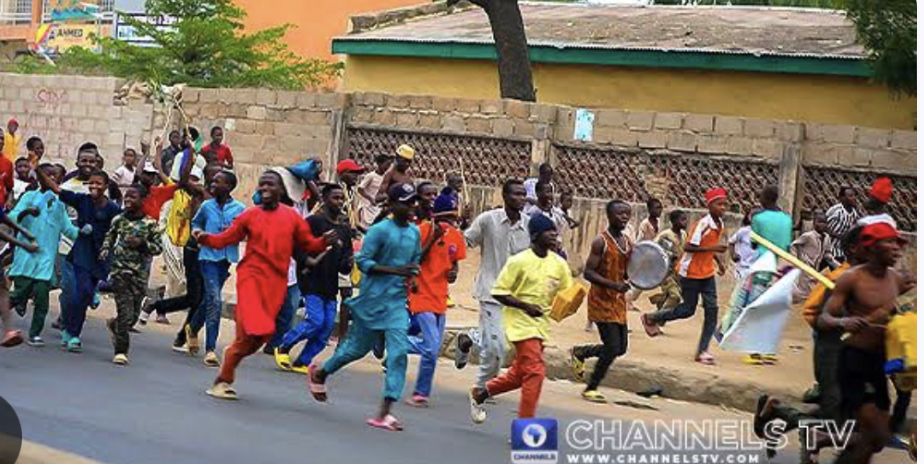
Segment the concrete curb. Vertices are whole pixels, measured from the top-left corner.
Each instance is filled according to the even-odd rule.
[[[734,380],[724,379],[712,374],[685,371],[679,369],[662,367],[634,361],[630,357],[626,359],[619,359],[614,363],[610,373],[603,382],[603,386],[634,392],[659,388],[663,391],[660,396],[672,399],[715,405],[747,411],[753,410],[760,395],[766,393],[778,398],[786,404],[801,405],[801,397],[789,391],[769,390],[755,383],[744,380]],[[568,352],[560,348],[552,346],[545,351],[546,378],[573,380]],[[455,339],[459,333],[470,329],[461,327],[447,328],[441,356],[454,359],[455,347]],[[479,362],[474,352],[469,363],[474,366]],[[587,372],[593,369],[593,361],[587,361]]]
[[[99,462],[85,458],[48,447],[24,440],[18,460],[15,462],[18,464],[102,464]]]

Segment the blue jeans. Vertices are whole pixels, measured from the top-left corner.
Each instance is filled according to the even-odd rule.
[[[285,299],[275,321],[276,329],[272,339],[267,343],[267,347],[271,349],[282,345],[284,336],[293,328],[293,322],[301,297],[301,293],[297,284],[288,287]],[[307,317],[307,308],[306,310],[306,319]]]
[[[700,297],[703,299],[704,319],[697,354],[707,351],[711,339],[716,329],[718,310],[716,283],[714,277],[703,279],[693,279],[681,277],[680,281],[682,297],[682,303],[674,308],[661,310],[647,315],[647,320],[654,324],[692,317],[695,313]]]
[[[442,338],[447,320],[444,314],[437,314],[430,312],[412,314],[411,320],[412,328],[411,333],[418,332],[414,335],[408,335],[409,348],[408,353],[420,355],[421,357],[414,394],[429,397],[431,393],[436,366],[442,343]]]
[[[387,355],[386,362],[387,369],[383,394],[384,398],[397,402],[403,394],[407,365],[408,338],[406,329],[395,329],[375,330],[366,328],[360,320],[353,320],[345,339],[338,346],[333,356],[326,361],[322,369],[328,374],[332,374],[350,363],[360,359],[369,353],[375,343],[379,341],[384,334]]]
[[[279,346],[282,351],[287,352],[293,348],[296,344],[304,340],[306,343],[298,357],[293,364],[299,366],[310,365],[311,361],[325,348],[335,326],[338,304],[336,299],[326,300],[317,295],[308,294],[305,298],[305,319],[295,327],[285,334]]]
[[[195,312],[190,324],[192,332],[197,333],[205,324],[206,330],[206,337],[205,348],[206,352],[215,351],[220,328],[222,304],[222,289],[230,274],[229,271],[231,264],[228,260],[221,261],[200,261],[204,290],[204,295],[199,310]]]
[[[58,283],[61,290],[59,296],[60,318],[63,321],[67,312],[67,308],[74,290],[74,269],[72,264],[66,259],[66,255],[59,255],[60,280]]]
[[[65,327],[68,335],[72,337],[79,337],[82,331],[86,316],[86,312],[92,301],[100,280],[89,271],[78,266],[73,266],[73,292],[70,296],[69,301],[65,315]]]

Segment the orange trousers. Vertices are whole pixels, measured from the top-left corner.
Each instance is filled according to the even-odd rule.
[[[536,338],[514,342],[516,354],[513,363],[506,373],[488,382],[485,387],[490,395],[494,396],[521,388],[521,393],[518,414],[518,418],[533,418],[537,408],[545,375],[545,368],[543,356],[543,340]]]
[[[249,335],[245,333],[242,324],[236,322],[236,333],[234,341],[226,349],[224,353],[224,358],[221,363],[220,372],[215,382],[226,382],[230,384],[234,382],[236,369],[244,358],[255,353],[266,343],[272,338],[272,334],[259,336]]]

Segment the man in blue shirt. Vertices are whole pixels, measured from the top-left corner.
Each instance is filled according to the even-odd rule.
[[[777,204],[780,192],[776,186],[767,186],[762,191],[760,195],[761,210],[752,217],[751,227],[753,232],[769,241],[782,250],[789,250],[792,241],[793,231],[793,221],[790,215],[782,211]],[[756,245],[759,257],[769,250],[761,245]]]
[[[371,426],[393,431],[403,430],[403,426],[390,412],[392,404],[400,399],[404,388],[407,364],[409,316],[407,309],[408,285],[415,286],[414,279],[419,273],[419,264],[421,253],[419,229],[412,222],[418,196],[414,187],[409,184],[399,183],[388,188],[390,218],[379,222],[370,228],[365,237],[362,250],[356,259],[356,264],[363,273],[358,296],[344,302],[349,308],[353,321],[345,340],[339,345],[334,355],[320,368],[313,364],[309,370],[309,384],[315,400],[324,402],[327,398],[325,382],[328,377],[350,363],[364,357],[384,335],[387,355],[384,398],[378,415],[366,421]]]
[[[222,304],[221,297],[222,288],[229,276],[230,265],[239,262],[239,252],[238,245],[232,245],[222,249],[214,249],[202,245],[199,252],[199,259],[203,276],[205,290],[201,308],[197,311],[189,325],[189,330],[194,336],[205,324],[206,336],[204,363],[211,367],[216,367],[221,363],[215,353],[219,331]],[[192,228],[210,234],[218,234],[225,231],[245,209],[244,205],[230,196],[237,184],[237,178],[233,172],[222,170],[215,175],[208,188],[213,197],[202,204],[192,222]]]

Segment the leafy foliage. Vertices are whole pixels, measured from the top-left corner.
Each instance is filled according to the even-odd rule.
[[[876,80],[884,84],[895,93],[916,96],[916,40],[917,36],[916,25],[916,2],[912,0],[844,0],[848,16],[856,25],[858,37],[869,53],[872,63]]]
[[[242,23],[247,14],[230,0],[147,0],[145,6],[147,16],[162,16],[177,19],[170,27],[164,29],[126,16],[125,21],[134,28],[136,35],[151,37],[157,46],[153,47],[138,46],[110,37],[94,37],[100,53],[81,48],[69,48],[59,59],[59,66],[90,70],[103,69],[116,76],[167,85],[182,83],[199,87],[264,87],[288,89],[299,89],[322,85],[340,73],[343,64],[314,59],[304,59],[292,52],[282,40],[292,25],[284,25],[246,34]]]

